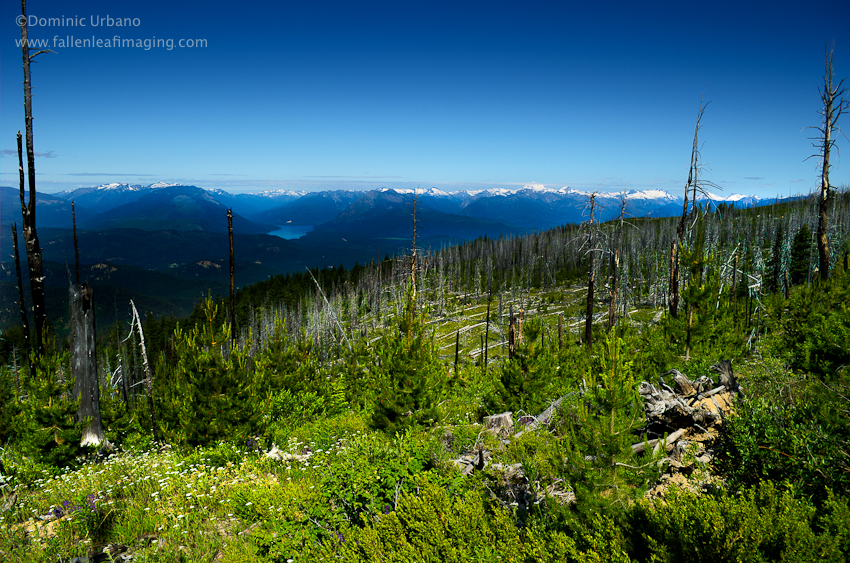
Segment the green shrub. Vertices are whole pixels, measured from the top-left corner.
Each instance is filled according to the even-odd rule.
[[[761,480],[785,481],[802,495],[821,501],[825,499],[827,488],[846,494],[850,493],[850,467],[847,460],[848,439],[843,429],[830,424],[819,410],[829,406],[820,401],[801,404],[779,403],[767,397],[757,397],[739,404],[737,415],[729,421],[723,450],[717,460],[717,467],[729,480],[732,486],[738,488],[755,485]]]
[[[414,491],[417,477],[434,469],[431,443],[421,435],[411,434],[409,430],[390,439],[379,436],[367,436],[351,439],[346,447],[346,453],[323,474],[320,489],[327,502],[317,508],[322,518],[337,521],[365,522],[376,515],[394,510],[400,494]],[[443,483],[448,484],[451,480],[459,478],[455,473],[445,475]]]
[[[495,561],[542,562],[627,562],[628,557],[615,542],[608,541],[604,536],[589,537],[592,549],[585,551],[579,549],[575,540],[564,532],[519,527],[510,511],[486,502],[478,492],[468,491],[454,497],[440,484],[421,478],[416,494],[402,494],[396,508],[364,526],[343,525],[329,533],[316,549],[304,554],[304,561],[344,560],[350,562],[430,562],[439,563],[450,561],[486,562]]]
[[[663,503],[639,502],[629,515],[629,526],[632,534],[633,554],[642,560],[680,562],[791,562],[844,561],[848,554],[850,531],[847,527],[848,501],[831,496],[825,512],[818,514],[814,506],[786,491],[780,491],[769,482],[763,482],[739,496],[699,494],[671,490]]]

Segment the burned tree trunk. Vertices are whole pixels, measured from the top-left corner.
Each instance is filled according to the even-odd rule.
[[[563,313],[559,313],[558,320],[558,348],[559,352],[562,348],[563,336]]]
[[[454,369],[455,375],[457,375],[459,356],[459,329],[456,333],[455,353],[454,364]]]
[[[508,347],[508,358],[511,359],[515,356],[516,348],[516,318],[513,313],[511,308],[509,315]]]
[[[689,190],[694,190],[691,205],[692,211],[696,211],[696,193],[698,189],[704,193],[700,185],[699,175],[700,167],[699,160],[700,154],[698,142],[698,136],[701,120],[707,105],[701,100],[694,134],[688,179],[684,191],[684,199],[683,212],[676,230],[678,242],[674,242],[671,254],[671,268],[670,301],[669,308],[671,317],[676,318],[678,314],[680,268],[679,263],[679,250],[677,246],[681,246],[685,238],[686,224],[689,213],[688,209],[689,201]]]
[[[26,8],[26,0],[21,0],[22,16],[19,20],[21,29],[24,82],[25,125],[26,133],[26,146],[28,167],[29,203],[25,203],[25,194],[22,179],[20,187],[20,198],[22,213],[22,229],[27,252],[34,317],[36,328],[36,341],[35,349],[40,353],[42,349],[43,330],[46,319],[44,289],[44,278],[42,272],[42,256],[36,228],[36,192],[33,138],[30,63],[34,57],[46,51],[44,50],[31,54],[28,45],[28,34]],[[17,139],[21,174],[23,180],[23,165],[21,154],[21,136],[18,131]]]
[[[611,284],[609,308],[609,330],[613,330],[616,322],[616,306],[618,289],[619,273],[622,245],[622,230],[623,226],[626,202],[627,202],[624,195],[621,204],[620,209],[616,243],[612,256],[611,267]]]
[[[227,213],[229,241],[230,271],[230,310],[231,336],[232,343],[236,341],[236,329],[235,306],[235,277],[234,254],[233,237],[232,214],[232,209],[228,209]]]
[[[75,211],[75,204],[72,200],[72,223],[73,235],[75,258],[75,282],[78,286],[80,283],[80,273],[79,250],[78,240],[76,228]]]
[[[733,271],[732,274],[733,275],[732,282],[730,297],[730,302],[732,302],[736,299],[737,293],[737,279],[738,267],[739,255],[736,253],[734,257]]]
[[[488,292],[488,299],[486,317],[486,324],[484,340],[484,349],[483,353],[484,371],[486,377],[487,369],[489,342],[490,315],[490,295]]]
[[[412,205],[413,205],[412,213],[413,225],[412,239],[411,256],[411,269],[412,291],[412,298],[415,307],[417,292],[417,256],[418,252],[417,247],[417,217],[418,195],[417,191],[414,190]]]
[[[592,331],[594,292],[595,270],[595,258],[594,221],[595,203],[596,191],[590,195],[589,247],[590,246],[589,252],[590,260],[589,265],[588,284],[586,304],[585,335],[585,342],[589,353],[592,353]]]
[[[71,365],[74,381],[73,394],[80,402],[77,414],[78,421],[91,420],[90,424],[83,430],[81,446],[98,445],[104,440],[104,430],[101,419],[99,400],[99,389],[96,360],[96,334],[94,313],[93,293],[88,284],[79,285],[72,284],[69,291],[70,307],[70,319]]]
[[[19,255],[18,251],[17,228],[16,223],[12,223],[11,227],[12,231],[12,237],[14,257],[19,298],[19,304],[21,317],[22,327],[24,335],[25,353],[27,357],[30,349],[30,332],[27,313],[25,304]]]
[[[678,283],[679,279],[678,264],[679,264],[677,248],[677,243],[674,241],[671,246],[670,284],[668,300],[670,316],[676,318],[678,314],[678,304],[679,296]]]

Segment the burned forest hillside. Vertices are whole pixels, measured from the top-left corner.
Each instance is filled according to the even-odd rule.
[[[3,441],[0,554],[28,552],[33,560],[88,554],[92,548],[143,558],[174,549],[261,561],[367,560],[381,553],[414,553],[448,561],[461,551],[531,560],[586,560],[588,554],[611,560],[757,560],[842,560],[850,543],[849,385],[850,192],[838,190],[829,215],[830,276],[819,276],[816,199],[806,198],[753,209],[690,207],[680,243],[676,231],[683,218],[630,218],[573,224],[523,236],[480,239],[437,249],[419,247],[358,266],[315,269],[276,276],[234,291],[232,303],[222,286],[184,315],[126,314],[124,322],[98,326],[94,375],[103,443],[81,447],[80,432],[94,423],[92,417],[78,419],[69,367],[76,346],[47,329],[43,354],[28,354],[20,326],[3,332],[0,427]],[[678,296],[672,291],[671,247],[679,253]]]

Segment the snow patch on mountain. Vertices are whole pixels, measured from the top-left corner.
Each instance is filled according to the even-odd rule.
[[[310,192],[304,191],[294,191],[282,189],[276,190],[266,190],[255,194],[262,197],[270,197],[272,198],[276,197],[291,196],[300,197],[305,195]]]
[[[699,195],[696,200],[703,200],[708,199],[715,202],[738,202],[744,200],[751,202],[757,202],[761,199],[756,196],[750,196],[739,194],[731,194],[725,197],[708,192],[704,195]]]
[[[141,189],[141,185],[133,185],[122,183],[111,183],[107,184],[100,185],[94,188],[95,191],[104,191],[108,190],[113,191],[117,190],[126,191],[135,191]]]
[[[373,190],[381,193],[392,192],[399,194],[424,196],[439,197],[451,197],[456,195],[466,193],[464,192],[454,192],[450,193],[433,187],[426,189],[420,189],[392,188],[382,187],[375,190]]]

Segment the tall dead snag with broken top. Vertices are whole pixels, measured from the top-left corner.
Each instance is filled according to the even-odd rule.
[[[616,307],[619,276],[619,269],[621,257],[622,243],[622,232],[625,214],[625,209],[627,201],[625,194],[623,194],[620,204],[620,208],[615,247],[613,250],[611,258],[611,287],[609,297],[610,297],[608,319],[609,330],[613,330],[616,322]]]
[[[588,284],[586,306],[585,333],[585,342],[589,353],[592,354],[592,332],[593,314],[594,292],[595,270],[595,242],[594,229],[595,229],[594,220],[597,192],[595,191],[589,195],[589,208],[590,212],[588,237],[589,251],[589,263]]]
[[[678,242],[673,243],[671,249],[671,270],[669,294],[669,312],[671,317],[676,318],[678,314],[680,266],[679,250],[685,239],[688,215],[696,211],[696,195],[698,191],[704,195],[706,194],[703,184],[699,179],[699,174],[701,169],[698,137],[701,126],[701,120],[705,109],[710,102],[705,103],[701,100],[693,140],[688,179],[684,191],[684,200],[682,216],[677,226],[676,232]],[[690,203],[689,201],[689,192],[693,192]],[[691,204],[691,210],[689,214],[689,203]]]
[[[76,229],[75,210],[75,202],[73,201],[71,202],[72,212],[72,223],[73,235],[75,258],[75,281],[78,286],[80,283],[80,278],[79,247],[77,233]]]
[[[236,337],[235,301],[235,275],[233,237],[232,214],[232,209],[228,209],[227,214],[228,225],[229,243],[230,269],[230,311],[231,333],[231,340],[235,343]]]
[[[104,434],[100,411],[97,366],[95,315],[92,289],[86,284],[71,284],[69,290],[70,316],[71,369],[74,380],[73,392],[75,399],[80,400],[77,417],[80,422],[90,418],[90,424],[83,430],[81,446],[98,445],[103,442]]]
[[[154,438],[156,443],[161,443],[154,406],[151,381],[152,377],[150,368],[147,357],[143,331],[139,315],[132,300],[130,302],[132,310],[133,318],[131,322],[131,331],[126,340],[132,336],[133,328],[133,323],[137,327],[140,340],[140,346],[142,357],[145,376],[145,384],[150,412]]]
[[[49,51],[41,50],[31,54],[28,45],[28,35],[26,5],[26,0],[21,0],[22,16],[20,20],[23,62],[26,145],[28,166],[29,202],[25,202],[22,159],[18,157],[21,171],[20,199],[22,212],[22,228],[28,261],[31,292],[36,330],[36,341],[35,350],[40,353],[42,349],[42,338],[46,316],[45,312],[44,279],[42,272],[42,256],[37,233],[35,216],[36,202],[35,165],[34,159],[31,90],[30,63],[38,55]],[[21,135],[19,131],[17,137],[19,156],[21,153]]]
[[[416,302],[417,290],[417,220],[418,190],[414,190],[413,199],[413,229],[412,238],[411,261],[412,298],[415,305]]]
[[[836,83],[834,81],[834,44],[827,49],[823,89],[818,88],[824,108],[818,112],[822,117],[822,126],[813,128],[819,132],[815,145],[819,152],[812,156],[821,159],[821,176],[819,200],[819,215],[817,235],[817,243],[819,258],[819,275],[822,280],[826,280],[829,275],[830,252],[827,235],[828,214],[833,192],[829,182],[830,158],[832,149],[836,142],[835,138],[840,131],[837,122],[842,113],[850,109],[850,101],[843,99],[847,89],[844,85],[845,78]]]
[[[12,223],[11,227],[12,231],[12,240],[15,266],[17,283],[19,298],[19,305],[21,317],[22,327],[24,335],[25,353],[28,357],[30,346],[30,331],[24,296],[19,254],[18,250],[17,229],[16,223]]]

